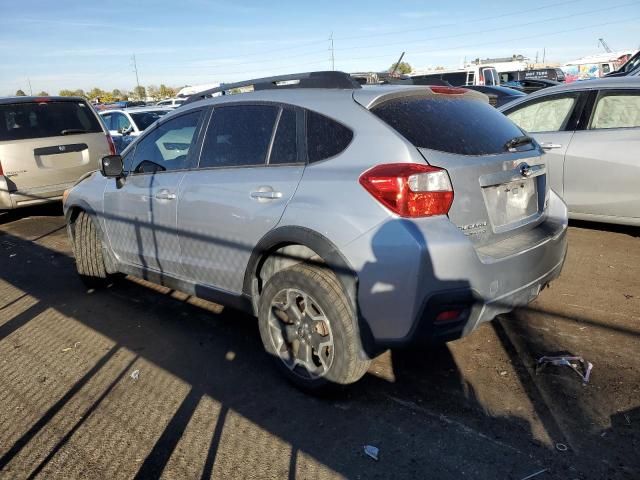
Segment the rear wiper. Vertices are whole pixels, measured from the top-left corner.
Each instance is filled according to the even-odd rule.
[[[534,140],[530,137],[526,135],[515,137],[505,143],[504,148],[507,150],[511,151],[516,148],[523,145],[528,144],[533,144]]]
[[[88,133],[88,131],[83,129],[65,129],[60,132],[62,134],[60,135],[77,134]]]

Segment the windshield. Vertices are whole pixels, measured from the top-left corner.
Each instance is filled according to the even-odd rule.
[[[100,123],[91,109],[84,101],[43,101],[39,102],[0,105],[0,141],[28,139],[86,133],[95,133],[103,131]]]
[[[131,116],[138,129],[138,130],[142,131],[149,127],[153,123],[168,112],[164,110],[158,110],[156,111],[149,111],[134,113],[130,113],[130,117]]]
[[[634,70],[639,67],[640,67],[640,52],[638,52],[630,59],[620,68],[620,71],[629,72],[633,71]]]

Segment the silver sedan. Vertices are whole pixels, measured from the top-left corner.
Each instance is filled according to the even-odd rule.
[[[547,153],[546,159],[552,189],[562,197],[568,206],[570,218],[640,226],[640,107],[640,77],[619,77],[577,82],[545,89],[510,103],[500,108],[503,113],[536,139]]]

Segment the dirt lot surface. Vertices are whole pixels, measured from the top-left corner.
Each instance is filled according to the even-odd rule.
[[[87,291],[76,276],[59,205],[0,214],[0,478],[300,478],[434,478],[521,479],[544,470],[534,479],[639,479],[640,475],[640,236],[639,230],[573,223],[569,233],[569,254],[562,276],[529,307],[486,324],[471,336],[431,351],[387,352],[377,359],[364,379],[333,398],[319,399],[302,394],[281,379],[262,349],[255,320],[234,311],[130,278],[103,291]],[[562,352],[581,355],[594,365],[590,383],[584,387],[579,377],[566,367],[550,367],[536,375],[535,362],[538,356]],[[379,462],[363,455],[364,444],[380,448]]]

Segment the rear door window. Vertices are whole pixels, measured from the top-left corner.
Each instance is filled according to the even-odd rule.
[[[629,128],[640,127],[640,91],[630,91],[628,92],[605,92],[600,95],[595,106],[591,122],[590,129]]]
[[[199,164],[200,168],[215,167],[231,167],[264,165],[267,160],[267,155],[279,109],[279,107],[271,105],[232,105],[214,109],[206,134]]]
[[[0,105],[0,141],[29,139],[85,133],[93,133],[102,132],[102,127],[89,105],[82,101],[47,101],[45,102],[21,103]]]
[[[531,133],[548,132],[555,132],[564,130],[566,125],[577,102],[578,94],[566,94],[564,95],[555,95],[520,106],[515,110],[506,113],[507,117],[518,125],[524,130]]]
[[[307,111],[306,116],[307,145],[308,153],[308,159],[310,163],[317,162],[337,155],[347,148],[353,138],[353,132],[345,126],[325,116],[315,112]]]
[[[505,153],[505,144],[510,140],[523,134],[519,128],[489,104],[482,101],[453,95],[441,95],[437,97],[406,97],[389,100],[373,108],[372,112],[392,127],[417,147],[464,155],[483,155]]]

